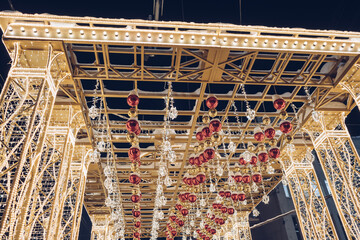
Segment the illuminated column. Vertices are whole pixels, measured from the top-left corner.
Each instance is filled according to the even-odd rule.
[[[323,169],[330,188],[345,231],[349,239],[360,239],[360,159],[344,122],[345,118],[343,113],[333,112],[322,113],[319,122],[312,120],[304,127],[307,130],[311,137],[319,159]]]
[[[104,240],[113,239],[110,237],[111,233],[111,228],[109,218],[109,216],[105,215],[93,215],[92,217],[91,215],[92,225],[91,240]]]
[[[17,42],[11,50],[12,65],[7,79],[0,95],[0,143],[1,147],[0,174],[0,209],[2,217],[0,228],[0,239],[23,239],[29,224],[30,215],[36,212],[38,206],[34,202],[33,194],[41,196],[41,191],[37,181],[41,172],[39,168],[44,159],[56,157],[45,139],[56,96],[60,82],[67,77],[66,63],[63,52],[54,52],[50,44],[48,50],[22,50]]]
[[[237,227],[237,231],[238,237],[237,235],[236,239],[241,240],[251,240],[252,238],[251,231],[249,223],[249,216],[250,212],[244,212],[239,218],[239,219]]]
[[[249,216],[250,212],[248,211],[239,211],[231,217],[229,217],[229,221],[228,224],[223,226],[217,233],[217,239],[232,240],[251,240],[252,238],[251,231],[249,223]]]
[[[286,177],[300,225],[302,234],[304,239],[316,239],[320,240],[331,239],[338,239],[338,237],[328,209],[321,189],[312,163],[313,157],[310,150],[307,151],[306,148],[298,148],[290,156],[286,154],[282,158],[281,162],[283,163],[285,176]]]

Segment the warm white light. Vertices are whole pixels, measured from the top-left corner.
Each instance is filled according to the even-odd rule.
[[[284,43],[285,46],[288,45],[288,41],[287,39]]]
[[[181,35],[180,38],[182,40],[184,40],[184,35]]]
[[[244,42],[245,44],[248,43],[248,39],[245,39]]]
[[[49,29],[46,28],[45,31],[46,34],[49,34]]]
[[[274,45],[277,45],[278,44],[278,40],[275,40],[274,43]]]
[[[61,34],[61,33],[60,29],[57,29],[57,34]]]
[[[173,35],[170,35],[170,36],[171,41],[174,37]]]
[[[37,29],[35,28],[32,29],[34,33],[37,33]]]
[[[353,48],[354,48],[355,44],[353,42],[350,47]]]
[[[114,34],[116,38],[120,35],[118,34],[120,33],[116,32]]]
[[[149,32],[148,37],[150,40],[151,38],[151,34]]]
[[[129,38],[129,33],[127,31],[125,34],[126,39],[127,38]]]
[[[268,40],[266,39],[264,42],[265,45],[268,44]]]
[[[80,34],[83,35],[84,35],[84,30],[80,30]]]
[[[8,28],[11,33],[13,30],[13,29],[10,25]]]
[[[163,35],[162,37],[162,34],[159,34],[158,37],[160,39],[162,39]]]
[[[19,28],[21,29],[21,32],[25,32],[25,28],[23,27]]]
[[[194,40],[195,38],[195,36],[193,34],[191,37],[191,40]]]
[[[105,30],[103,33],[104,37],[108,36],[107,35],[107,32]]]
[[[216,41],[216,37],[213,37],[212,40],[215,41]]]
[[[92,35],[95,36],[96,34],[96,32],[94,31],[92,31]]]
[[[69,33],[71,35],[73,33],[71,29],[70,28]]]
[[[294,44],[295,47],[298,43],[298,41],[295,41]]]
[[[137,33],[137,38],[140,38],[140,33]]]
[[[335,48],[337,44],[335,42],[334,44],[333,42],[332,47]]]

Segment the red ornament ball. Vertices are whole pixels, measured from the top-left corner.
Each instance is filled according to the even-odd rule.
[[[135,119],[129,119],[126,124],[126,127],[129,132],[134,133],[138,130],[139,130],[139,124],[137,120]]]
[[[254,174],[252,177],[253,182],[258,183],[260,183],[262,180],[262,176],[259,174]]]
[[[139,202],[141,198],[140,195],[135,195],[135,194],[131,196],[131,201],[134,203],[138,203]]]
[[[242,180],[242,176],[240,175],[236,175],[234,178],[234,180],[238,183],[240,183]]]
[[[210,137],[212,133],[209,127],[204,127],[201,132],[204,138],[209,138]]]
[[[250,164],[255,165],[256,165],[258,159],[257,158],[254,154],[251,158],[250,163]]]
[[[234,208],[228,208],[227,211],[228,214],[233,215],[235,211]]]
[[[238,194],[234,193],[232,193],[231,198],[235,203],[238,199]]]
[[[203,141],[205,138],[202,133],[203,132],[197,132],[196,135],[196,139],[199,141]]]
[[[175,215],[171,215],[170,218],[171,221],[175,221],[176,220],[176,216]]]
[[[188,209],[184,208],[182,210],[181,208],[181,213],[183,216],[187,216],[188,214]]]
[[[246,162],[244,158],[242,157],[239,158],[239,163],[242,165],[246,165]]]
[[[212,148],[209,148],[205,149],[205,150],[203,154],[206,159],[209,160],[213,159],[215,156],[215,150]]]
[[[200,183],[195,176],[193,179],[192,177],[192,185],[195,185],[196,186],[200,184]]]
[[[188,200],[190,195],[190,194],[191,193],[187,192],[183,194],[184,198],[184,200]]]
[[[273,158],[277,159],[280,155],[280,149],[276,147],[272,148],[269,150],[269,155],[272,159]]]
[[[134,238],[139,238],[140,237],[140,233],[138,232],[134,232]]]
[[[208,97],[206,101],[206,106],[211,109],[213,109],[217,107],[218,105],[218,99],[216,97],[212,96],[210,97]]]
[[[212,119],[209,125],[209,129],[210,127],[211,132],[219,132],[221,130],[222,126],[221,122],[217,119],[213,119],[213,121]]]
[[[230,198],[231,196],[231,192],[229,191],[225,191],[225,196],[226,198]]]
[[[197,199],[196,195],[192,194],[190,195],[189,196],[189,202],[194,203]]]
[[[141,177],[137,174],[134,174],[134,173],[130,175],[129,179],[130,183],[138,185],[141,181]]]
[[[246,197],[245,193],[239,193],[238,195],[238,199],[239,201],[243,201],[247,198]]]
[[[135,131],[133,132],[138,136],[141,132],[141,128],[140,127]]]
[[[171,229],[171,234],[174,238],[177,234],[177,231],[173,229],[172,231]]]
[[[206,179],[206,175],[203,173],[199,173],[196,177],[199,182],[200,183],[204,183]]]
[[[254,138],[255,140],[260,142],[264,140],[265,136],[263,132],[258,132],[254,134]]]
[[[245,175],[245,177],[244,175],[242,179],[243,183],[250,183],[251,179],[249,175]]]
[[[225,223],[225,220],[221,218],[219,220],[219,224],[222,225]]]
[[[205,163],[209,161],[205,158],[205,157],[203,153],[202,152],[199,156],[199,160],[201,163]]]
[[[175,206],[177,210],[181,211],[183,207],[181,204],[176,204]]]
[[[180,227],[184,226],[184,221],[183,220],[179,220],[177,223]]]
[[[269,157],[267,152],[260,152],[258,155],[258,160],[259,158],[260,162],[267,162]]]
[[[293,129],[292,123],[288,121],[284,121],[280,124],[280,128],[281,132],[286,133],[284,134],[290,133]]]
[[[285,100],[281,98],[278,98],[273,101],[273,105],[276,110],[281,110],[285,108],[286,104]]]
[[[221,211],[222,213],[226,213],[227,211],[227,207],[223,206],[222,208],[221,206]]]
[[[189,159],[189,163],[192,165],[196,164],[195,163],[195,158],[194,157],[190,157]]]
[[[129,106],[134,107],[138,105],[139,103],[139,99],[138,95],[134,94],[130,94],[127,98],[127,102]]]
[[[220,192],[219,190],[219,196],[224,197],[225,197],[225,193],[222,189]]]
[[[265,136],[269,139],[273,139],[275,136],[275,129],[272,127],[268,127],[265,131]]]
[[[129,159],[133,162],[138,161],[140,158],[140,149],[137,147],[131,147],[130,149],[129,147],[128,153]]]
[[[139,221],[135,222],[134,227],[136,228],[140,228],[141,227],[141,223],[142,222]]]
[[[199,157],[195,157],[194,162],[195,165],[199,166],[203,163],[201,162]]]
[[[133,210],[132,213],[135,218],[136,218],[140,217],[141,213],[141,212],[137,210]]]

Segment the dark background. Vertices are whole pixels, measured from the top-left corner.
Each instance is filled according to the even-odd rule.
[[[277,27],[296,27],[314,29],[339,30],[350,31],[360,31],[360,1],[308,0],[297,1],[281,0],[268,1],[264,0],[243,0],[240,14],[239,0],[164,0],[163,9],[163,14],[159,20],[174,21],[183,21],[203,23],[228,23],[248,25],[259,25]],[[103,0],[99,1],[73,0],[48,1],[42,0],[11,0],[14,9],[24,13],[46,13],[59,15],[80,16],[89,16],[111,18],[146,19],[152,19],[153,9],[153,0]],[[10,58],[1,43],[0,50],[0,87],[2,87],[7,75],[8,70],[10,66]],[[360,114],[356,107],[346,120],[351,134],[354,136],[360,135],[360,131],[359,124]],[[81,239],[89,239],[89,233],[91,226],[90,218],[84,216],[81,222]],[[0,0],[0,10],[11,10],[9,0]]]

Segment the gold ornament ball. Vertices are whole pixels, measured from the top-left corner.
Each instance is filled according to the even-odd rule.
[[[215,109],[209,109],[208,113],[210,117],[216,117],[217,115],[217,110]]]
[[[249,145],[248,143],[248,149],[250,152],[254,152],[255,148],[255,146],[254,145],[250,143]]]
[[[217,133],[213,133],[211,136],[211,140],[214,142],[216,142],[220,141],[220,135]]]
[[[288,117],[288,116],[287,112],[284,110],[283,109],[280,113],[280,118],[284,120]]]
[[[269,143],[271,146],[275,146],[277,144],[277,140],[275,139],[271,139],[269,142]]]
[[[126,138],[128,142],[132,142],[137,141],[137,137],[135,133],[127,133],[127,134]]]
[[[204,149],[204,145],[205,147],[204,143],[200,143],[199,146],[199,151],[205,150]]]
[[[130,108],[128,112],[129,117],[133,118],[137,116],[137,110],[134,108]]]
[[[259,146],[258,144],[258,151],[265,151],[266,148],[264,144],[260,144]]]
[[[197,153],[200,151],[199,148],[199,146],[197,145],[195,146],[194,147],[194,152]]]
[[[212,145],[211,141],[209,140],[205,140],[204,146],[207,147],[211,147]]]
[[[202,122],[205,124],[208,124],[210,122],[210,118],[209,115],[205,114],[204,114],[202,118]]]
[[[270,118],[268,116],[264,116],[262,120],[263,124],[265,125],[269,125],[271,122]]]
[[[286,138],[285,139],[286,143],[291,143],[293,141],[293,137],[290,135],[286,135]]]

